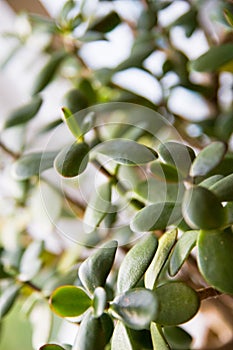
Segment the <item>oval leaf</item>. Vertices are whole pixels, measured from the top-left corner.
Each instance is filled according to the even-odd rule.
[[[200,186],[204,187],[208,189],[212,186],[217,182],[223,178],[223,175],[214,175],[212,176],[211,176],[199,183],[199,187]]]
[[[114,329],[114,330],[111,342],[111,350],[134,350],[134,348],[131,342],[131,339],[126,328],[121,321],[118,321]]]
[[[1,296],[0,297],[0,304],[1,318],[3,318],[10,310],[18,296],[21,288],[21,286],[17,285],[10,285],[3,291]]]
[[[212,286],[221,292],[226,293],[233,294],[233,276],[232,272],[233,260],[233,235],[231,231],[227,231],[223,232],[217,230],[215,231],[201,231],[198,238],[198,263],[199,269],[201,273],[207,282]]]
[[[224,201],[233,201],[233,174],[231,174],[226,177],[222,179],[221,179],[210,187],[210,189],[218,198],[221,202]]]
[[[106,291],[101,287],[97,287],[94,292],[93,305],[94,312],[93,313],[94,317],[100,317],[104,312],[106,305],[107,300],[107,296]]]
[[[111,241],[106,243],[101,247],[92,255],[81,264],[78,274],[81,281],[83,285],[90,293],[94,292],[95,288],[100,287],[104,287],[107,277],[111,269],[113,264],[118,243],[115,241]]]
[[[25,281],[31,280],[39,271],[41,267],[42,263],[40,256],[44,248],[44,243],[42,242],[34,241],[28,246],[23,255],[21,259],[20,264],[19,271],[20,269],[20,274],[19,276],[20,280]]]
[[[165,327],[163,328],[164,334],[169,343],[172,348],[182,350],[186,350],[191,348],[192,338],[185,330],[180,327],[175,326],[171,326],[169,327]]]
[[[153,234],[148,234],[128,252],[123,261],[121,265],[118,273],[117,286],[118,292],[122,293],[128,290],[133,287],[135,287],[138,282],[144,274],[146,270],[151,262],[157,249],[158,243],[156,236]]]
[[[182,178],[179,174],[177,170],[174,166],[169,164],[163,163],[157,161],[152,163],[150,169],[153,174],[154,175],[160,179],[167,182],[178,182],[182,180]]]
[[[163,267],[164,266],[171,251],[176,241],[177,235],[177,230],[173,230],[164,234],[163,235],[159,240],[159,245],[155,255],[145,275],[145,284],[146,288],[153,289],[154,289],[155,285]]]
[[[119,16],[116,12],[111,12],[104,17],[98,20],[94,23],[92,25],[88,30],[95,31],[102,33],[106,33],[111,31],[122,22]]]
[[[88,164],[88,158],[89,146],[85,143],[79,143],[75,142],[70,146],[68,146],[62,149],[59,153],[55,159],[54,164],[54,166],[58,173],[62,176],[68,178],[72,178],[77,176],[83,172],[86,168]]]
[[[187,223],[191,228],[198,229],[214,229],[220,227],[225,223],[227,215],[226,216],[226,211],[216,196],[211,192],[207,189],[203,187],[194,187],[186,191],[182,205],[182,210],[184,218]]]
[[[192,177],[201,176],[205,176],[218,165],[219,165],[223,158],[227,150],[226,144],[222,142],[218,141],[212,143],[203,149],[197,156],[192,165],[190,170],[190,174]]]
[[[141,288],[137,288],[139,289],[134,289],[117,296],[112,302],[110,307],[115,317],[120,319],[129,327],[137,330],[148,328],[151,322],[151,321],[155,319],[158,311],[158,305],[157,300],[155,294],[151,291],[147,289]]]
[[[87,99],[84,94],[80,91],[76,89],[71,89],[65,94],[64,99],[64,104],[72,113],[73,114],[79,111],[88,107],[88,103]]]
[[[50,305],[52,310],[57,314],[62,317],[75,317],[80,315],[84,313],[91,305],[91,300],[88,295],[84,291],[84,290],[78,287],[74,286],[63,286],[58,288],[54,291],[50,297]]]
[[[198,311],[200,302],[197,293],[192,289],[185,284],[181,282],[171,282],[161,285],[154,291],[158,299],[160,307],[157,317],[155,321],[162,325],[176,325],[184,323],[191,319]]]
[[[157,154],[154,150],[136,142],[131,140],[121,139],[112,139],[114,140],[109,140],[102,143],[96,147],[95,152],[103,154],[112,159],[119,164],[130,165],[136,165],[145,164],[154,160],[157,158]]]
[[[42,98],[39,96],[37,96],[33,98],[31,102],[17,109],[10,114],[4,125],[5,128],[7,128],[19,125],[26,123],[32,119],[38,112],[42,104]]]
[[[53,167],[53,163],[55,158],[56,157],[58,152],[57,151],[54,151],[50,152],[45,152],[33,153],[25,155],[24,155],[18,160],[13,164],[12,171],[14,177],[18,180],[24,180],[28,179],[33,176],[37,176],[42,172],[48,169]]]
[[[130,224],[131,229],[135,232],[143,232],[157,230],[163,230],[170,225],[177,223],[181,220],[182,216],[181,211],[181,204],[177,203],[167,202],[161,202],[159,203],[152,204],[142,209],[137,213],[133,219]]]
[[[169,270],[169,274],[172,276],[176,275],[189,255],[196,243],[198,232],[199,231],[188,231],[184,233],[183,233],[181,237],[176,244],[170,258]]]
[[[54,344],[46,344],[42,346],[42,348],[41,346],[39,350],[64,350],[64,348],[58,345]]]
[[[153,344],[153,349],[160,350],[169,350],[171,349],[162,331],[162,330],[161,326],[157,325],[156,323],[152,322],[150,327],[152,340]]]

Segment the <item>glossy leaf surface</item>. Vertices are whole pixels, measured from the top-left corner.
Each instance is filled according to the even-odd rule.
[[[217,230],[211,231],[204,231],[204,230],[200,232],[198,239],[198,265],[201,272],[206,281],[212,286],[221,292],[226,293],[233,294],[233,276],[232,272],[233,260],[233,233],[230,231],[226,231],[222,232]]]

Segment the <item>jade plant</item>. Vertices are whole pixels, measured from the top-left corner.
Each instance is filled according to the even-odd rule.
[[[11,163],[6,175],[14,189],[1,223],[2,231],[0,258],[1,297],[0,304],[3,332],[5,317],[17,303],[26,304],[26,313],[33,326],[32,343],[35,350],[89,350],[192,349],[193,337],[181,326],[198,315],[205,300],[217,298],[224,305],[224,295],[232,308],[233,284],[233,172],[232,133],[233,128],[232,103],[221,98],[223,76],[231,76],[233,62],[232,26],[233,20],[231,1],[219,1],[214,4],[215,18],[211,24],[219,29],[218,45],[215,43],[203,16],[207,2],[184,1],[187,11],[168,25],[160,21],[163,13],[174,5],[172,1],[137,1],[137,18],[129,20],[112,1],[109,13],[88,12],[88,2],[67,0],[56,19],[32,14],[20,14],[31,29],[26,33],[10,33],[17,44],[14,55],[39,33],[47,35],[41,54],[48,59],[35,78],[28,103],[12,112],[4,121],[2,131],[3,165]],[[124,25],[134,34],[130,56],[113,67],[93,68],[81,53],[86,44],[111,40],[109,33]],[[8,144],[7,135],[25,135],[41,110],[47,97],[46,91],[58,81],[68,87],[59,107],[60,117],[35,126],[31,140],[23,136],[17,149]],[[114,75],[134,67],[156,79],[162,92],[160,100],[156,102],[115,82]],[[173,110],[170,103],[170,97],[176,87],[184,88],[209,105],[211,115],[195,120]],[[197,31],[201,31],[209,44],[206,52],[193,60],[179,47],[172,37],[175,28],[182,28],[187,41]],[[64,345],[55,334],[59,330],[53,325],[62,321],[76,325],[77,334],[73,342]],[[164,58],[160,73],[154,73],[145,62],[156,53],[162,53]],[[166,86],[165,80],[171,73],[176,75],[176,83]],[[4,63],[5,70],[11,64],[12,52]],[[59,249],[48,241],[55,236],[58,242]],[[32,228],[38,225],[39,234],[35,235]],[[97,10],[102,8],[104,1],[98,3]],[[10,231],[12,243],[7,238]]]

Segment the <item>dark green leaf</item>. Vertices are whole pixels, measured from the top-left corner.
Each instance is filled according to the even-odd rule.
[[[109,14],[102,18],[98,20],[90,27],[89,28],[90,30],[99,32],[104,33],[110,32],[111,31],[122,22],[119,16],[116,12],[110,12]]]
[[[160,144],[158,150],[160,156],[164,162],[172,165],[176,168],[185,176],[187,175],[192,162],[194,160],[195,156],[193,149],[188,146],[182,144],[177,142],[170,141],[163,144]]]
[[[232,225],[233,223],[233,202],[228,202],[230,203],[227,203],[226,207],[225,207],[227,211],[227,224]]]
[[[117,247],[117,241],[111,241],[106,243],[101,247],[98,248],[98,250],[82,263],[79,269],[79,277],[84,287],[91,293],[93,293],[95,289],[100,286],[104,287],[107,277],[112,267],[114,260]]]
[[[160,179],[167,182],[178,182],[182,180],[182,178],[175,167],[169,164],[163,163],[156,161],[151,164],[150,169],[153,174],[154,175]]]
[[[191,348],[192,338],[185,330],[180,327],[174,326],[167,326],[169,327],[164,327],[163,329],[165,336],[168,341],[170,345],[173,349],[186,350]]]
[[[99,317],[103,314],[106,306],[107,299],[107,295],[105,290],[101,287],[97,287],[94,292],[93,304],[93,308],[94,310],[93,315],[98,318]]]
[[[19,276],[20,280],[25,281],[31,280],[39,271],[41,267],[42,263],[40,256],[44,248],[44,243],[40,241],[34,241],[28,246],[23,255],[20,262],[20,266],[19,271],[20,269],[20,274]]]
[[[153,259],[151,264],[148,269],[145,275],[145,286],[150,289],[154,289],[157,280],[162,269],[165,264],[170,253],[176,241],[177,235],[177,230],[173,230],[166,233],[159,239],[159,245],[156,253]]]
[[[39,350],[64,350],[64,348],[58,345],[54,344],[45,344],[47,345],[43,345],[42,348],[41,346]]]
[[[66,107],[74,114],[79,111],[88,107],[88,103],[87,98],[82,92],[76,89],[71,89],[65,94],[64,98],[64,102],[63,102],[65,106]]]
[[[155,321],[162,325],[176,325],[187,322],[189,320],[197,313],[200,304],[198,296],[196,292],[185,284],[181,282],[168,282],[158,287],[155,291],[155,293],[158,299],[160,307],[159,310],[158,315]]]
[[[9,116],[4,125],[5,128],[7,128],[27,123],[29,121],[37,114],[42,104],[42,98],[39,96],[35,96],[29,103],[13,111]]]
[[[224,201],[233,201],[233,174],[232,174],[220,180],[210,187],[210,189],[218,198],[221,202]]]
[[[130,224],[131,229],[135,232],[141,232],[166,229],[167,227],[180,221],[182,217],[181,210],[181,203],[163,202],[152,204],[140,210],[133,219]]]
[[[96,192],[93,193],[90,199],[86,208],[84,217],[83,221],[85,225],[85,232],[89,233],[94,231],[95,229],[101,222],[109,211],[111,207],[111,187],[112,187],[111,183],[108,182],[101,185],[97,188],[96,187]]]
[[[57,72],[63,60],[67,57],[67,53],[63,51],[59,51],[54,53],[53,53],[50,59],[47,63],[42,69],[39,73],[33,87],[33,93],[34,95],[38,93],[44,89],[52,80]]]
[[[150,264],[153,258],[157,248],[158,242],[156,236],[153,234],[148,234],[128,252],[123,261],[121,265],[118,273],[117,286],[119,292],[121,293],[126,291],[133,287],[135,287],[138,282],[144,274],[146,270]]]
[[[153,349],[160,350],[171,350],[171,349],[162,331],[162,327],[157,324],[153,322],[152,322],[150,327],[151,331],[152,340],[153,344]]]
[[[88,160],[89,146],[85,143],[84,142],[80,143],[75,142],[70,146],[68,146],[62,149],[56,157],[54,162],[54,166],[58,173],[62,176],[68,178],[72,178],[77,176],[81,174],[86,168],[88,164]]]
[[[228,23],[232,28],[233,26],[233,13],[232,13],[227,9],[225,7],[224,11],[224,15]]]
[[[183,233],[181,237],[176,244],[170,258],[169,272],[171,276],[172,276],[176,275],[189,255],[196,243],[198,232],[199,231],[188,231],[184,233]]]
[[[212,286],[221,292],[226,293],[233,294],[233,276],[232,272],[233,260],[233,235],[231,231],[226,231],[222,232],[217,230],[215,231],[201,231],[198,238],[198,265],[201,273],[207,282]]]
[[[199,186],[206,187],[204,188],[210,189],[212,185],[213,185],[217,182],[223,178],[223,175],[214,175],[210,177],[209,177],[201,182],[200,184],[199,182]]]
[[[196,186],[186,191],[182,205],[182,209],[183,215],[185,220],[189,226],[195,229],[205,229],[209,230],[217,228],[223,226],[227,218],[226,211],[219,200],[212,192],[205,188],[200,186]]]
[[[219,174],[226,176],[231,174],[232,173],[233,165],[233,154],[229,152],[228,154],[227,152],[224,158],[218,166],[212,170],[209,174],[209,176]]]
[[[111,310],[116,318],[118,318],[131,328],[141,330],[149,327],[151,321],[155,319],[157,315],[158,311],[158,305],[155,293],[147,289],[141,288],[137,289],[133,289],[117,296],[113,301],[110,306]]]
[[[113,331],[113,324],[112,320],[108,314],[103,314],[100,318],[96,318],[89,312],[88,312],[81,323],[78,333],[73,346],[72,350],[103,350],[110,339]]]
[[[227,150],[227,145],[219,141],[217,141],[212,143],[203,149],[198,155],[194,161],[192,165],[190,170],[190,174],[192,177],[201,176],[205,176],[212,170],[217,166],[219,165],[223,158]]]
[[[190,67],[193,71],[194,70],[202,72],[211,72],[215,71],[223,66],[233,59],[233,44],[231,43],[228,43],[212,47],[204,54],[198,58],[194,61],[191,62]]]
[[[50,305],[52,310],[58,315],[62,317],[75,317],[80,315],[84,313],[91,305],[91,300],[88,295],[84,291],[84,290],[78,287],[74,286],[61,286],[54,291],[50,297]]]
[[[33,176],[37,176],[42,172],[48,169],[53,167],[53,163],[55,158],[56,157],[58,152],[56,151],[53,151],[49,152],[44,152],[32,153],[24,155],[18,160],[13,164],[12,173],[13,171],[13,176],[18,180],[24,180],[28,179]]]
[[[0,315],[2,319],[10,310],[18,296],[21,288],[21,287],[22,286],[13,284],[13,285],[8,286],[2,293],[0,297]]]
[[[157,154],[154,150],[136,142],[131,140],[121,139],[116,139],[112,140],[109,140],[101,144],[96,147],[95,152],[100,153],[109,157],[119,164],[130,165],[136,165],[145,164],[154,160],[157,158]]]

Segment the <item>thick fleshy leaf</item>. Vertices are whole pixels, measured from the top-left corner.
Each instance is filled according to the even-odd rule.
[[[111,207],[111,191],[112,185],[108,182],[101,185],[97,188],[95,190],[97,191],[92,194],[92,195],[90,199],[86,208],[84,217],[83,221],[85,225],[85,232],[89,233],[94,231],[108,213]]]
[[[197,293],[187,285],[181,282],[168,282],[158,287],[155,291],[157,297],[160,305],[158,314],[155,320],[158,323],[162,325],[176,325],[184,323],[191,319],[198,311],[200,302]]]
[[[154,175],[160,179],[167,182],[178,182],[182,180],[182,178],[179,174],[177,170],[174,166],[169,164],[163,163],[157,161],[152,163],[150,169],[153,174]]]
[[[13,284],[13,285],[8,286],[2,293],[0,297],[0,315],[2,319],[10,310],[17,298],[18,297],[21,287],[22,286]]]
[[[64,106],[68,108],[72,113],[73,114],[79,111],[88,107],[88,102],[86,96],[80,91],[76,89],[71,89],[65,94],[64,99]]]
[[[63,60],[67,57],[67,53],[63,51],[58,51],[53,54],[50,59],[47,63],[42,69],[39,73],[35,81],[33,88],[33,93],[34,95],[38,93],[44,89],[52,80],[57,72]]]
[[[233,276],[232,272],[233,260],[233,234],[230,230],[222,232],[217,230],[213,231],[201,231],[198,238],[198,263],[199,269],[201,273],[207,282],[212,286],[221,292],[226,293],[233,294]]]
[[[115,241],[111,241],[106,243],[101,247],[98,248],[98,250],[82,263],[79,269],[79,277],[83,285],[90,293],[94,293],[95,288],[100,287],[104,287],[107,277],[111,269],[113,264],[118,243]]]
[[[44,248],[44,242],[38,241],[34,241],[28,246],[23,255],[20,262],[20,266],[19,271],[20,269],[20,274],[19,276],[20,280],[25,281],[31,280],[39,271],[41,267],[42,263],[40,256]]]
[[[56,344],[46,344],[41,347],[40,348],[39,350],[64,350],[64,348]]]
[[[119,164],[130,165],[136,165],[145,164],[154,160],[157,158],[157,154],[154,150],[136,142],[131,140],[121,139],[112,139],[114,140],[109,140],[101,144],[96,147],[95,152],[103,154],[112,159]]]
[[[98,20],[90,27],[89,26],[89,30],[94,31],[100,32],[102,33],[106,33],[111,31],[122,22],[119,16],[116,12],[110,12],[109,14],[102,18]]]
[[[111,318],[108,314],[104,314],[99,318],[95,318],[89,311],[83,319],[79,328],[78,333],[73,346],[72,350],[103,350],[108,343],[111,337],[113,330],[113,322]]]
[[[162,331],[162,330],[161,326],[153,322],[152,322],[150,327],[152,339],[153,345],[153,349],[160,350],[171,350],[171,349]]]
[[[5,128],[7,128],[27,123],[29,121],[37,114],[42,104],[42,98],[39,96],[35,96],[30,103],[27,104],[17,109],[10,114],[4,125]]]
[[[227,150],[227,146],[223,142],[217,141],[212,143],[203,149],[197,156],[193,162],[193,163],[190,170],[190,174],[192,177],[201,176],[206,176],[212,170],[217,166],[219,165],[223,158]]]
[[[144,274],[151,262],[157,249],[158,243],[156,236],[153,234],[148,234],[132,248],[130,250],[125,257],[121,265],[118,273],[117,286],[119,293],[123,293],[131,288],[135,287],[138,282]]]
[[[130,335],[129,335],[127,330],[123,323],[120,321],[118,321],[114,329],[114,330],[111,342],[111,350],[134,350],[134,349]]]
[[[166,326],[168,327],[164,327],[163,330],[164,334],[170,345],[173,349],[186,350],[191,348],[192,338],[185,330],[180,327],[174,326]]]
[[[50,297],[50,305],[52,310],[57,314],[62,317],[74,317],[78,316],[82,314],[90,307],[92,302],[88,295],[84,291],[84,290],[78,287],[74,286],[61,286],[54,291]]]
[[[228,202],[230,203],[227,203],[226,207],[225,207],[227,211],[227,223],[228,225],[232,225],[233,223],[233,202]]]
[[[157,317],[158,309],[158,305],[155,293],[147,289],[141,288],[137,289],[133,289],[126,292],[117,296],[113,301],[110,306],[110,308],[115,317],[121,319],[128,327],[135,329],[143,329],[148,328],[151,322]]]
[[[53,315],[46,299],[41,299],[43,300],[38,300],[34,305],[33,303],[33,307],[30,311],[29,319],[32,327],[32,340],[31,338],[33,348],[36,349],[40,348],[42,344],[44,344],[48,342],[50,338],[53,320]]]
[[[105,289],[101,287],[97,287],[94,292],[93,305],[92,305],[94,310],[93,315],[98,318],[99,317],[103,314],[106,306],[107,299],[107,295]]]
[[[212,186],[217,182],[223,178],[223,175],[215,175],[211,176],[199,183],[199,186],[206,187],[204,188],[210,189],[211,187]]]
[[[195,154],[192,148],[183,144],[176,142],[170,141],[163,144],[160,144],[158,150],[160,156],[163,160],[164,162],[172,165],[179,170],[185,176],[187,175],[192,162],[195,158]]]
[[[232,174],[220,180],[210,187],[210,190],[217,196],[220,201],[233,201],[233,174]]]
[[[88,159],[89,146],[85,143],[79,143],[75,142],[70,146],[68,146],[62,149],[56,157],[54,162],[54,166],[58,173],[62,176],[68,178],[72,178],[77,176],[83,172],[86,168],[88,164]]]
[[[220,174],[226,176],[232,174],[233,164],[233,153],[228,152],[228,153],[225,154],[225,156],[218,166],[212,170],[209,174],[209,176],[212,175]]]
[[[82,134],[80,127],[77,121],[77,120],[69,108],[65,107],[63,107],[62,110],[64,118],[64,120],[67,125],[69,129],[76,139],[78,139]]]
[[[170,258],[169,268],[169,272],[171,276],[172,276],[176,275],[189,255],[196,243],[198,232],[199,231],[188,231],[184,233],[183,233],[181,237],[176,244]]]
[[[159,245],[155,255],[145,275],[145,284],[146,288],[153,289],[154,289],[157,280],[162,269],[165,264],[170,253],[176,241],[177,235],[177,230],[171,230],[173,231],[166,232],[159,240]]]
[[[223,226],[227,219],[226,211],[217,197],[214,193],[203,187],[198,186],[190,189],[186,191],[182,205],[182,210],[184,218],[187,223],[191,228],[198,229],[205,229],[209,230],[217,228]]]
[[[182,216],[181,211],[181,203],[163,202],[152,204],[142,209],[137,213],[133,219],[130,224],[131,229],[135,232],[143,232],[155,230],[162,230],[169,226],[173,224],[177,224],[181,220]]]
[[[190,67],[191,69],[202,72],[211,72],[216,70],[228,63],[229,61],[233,60],[233,44],[231,43],[228,43],[212,47],[204,54],[198,58],[194,61],[191,62]]]
[[[53,167],[53,163],[55,158],[56,157],[58,152],[56,151],[52,151],[50,152],[46,152],[32,153],[24,155],[18,160],[13,164],[12,171],[14,177],[18,180],[24,180],[28,179],[33,176],[37,176],[42,172],[48,169]]]

